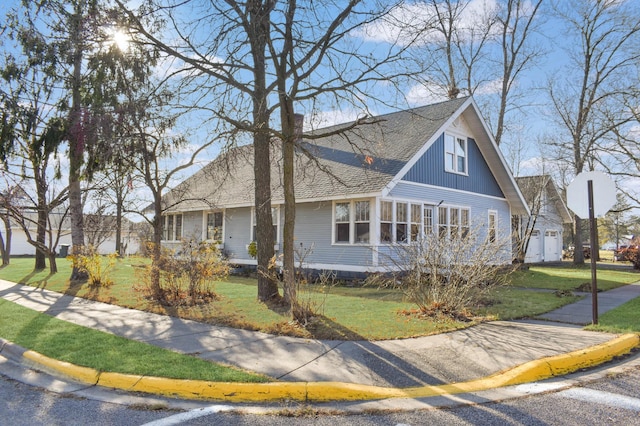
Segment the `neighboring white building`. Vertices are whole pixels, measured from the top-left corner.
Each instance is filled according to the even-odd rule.
[[[524,261],[526,263],[555,262],[562,260],[563,228],[565,223],[571,223],[573,219],[556,186],[550,176],[546,175],[517,177],[516,181],[529,206],[531,216],[520,216],[519,220],[522,227],[531,221],[535,221],[528,244]],[[519,233],[523,234],[525,230],[521,228]]]
[[[98,227],[85,227],[85,234],[86,244],[91,244],[92,240],[99,242],[98,247],[98,252],[102,254],[114,253],[116,245],[115,234],[115,217],[111,216],[106,216],[99,219],[104,222]],[[11,227],[11,255],[35,255],[35,247],[29,243],[26,235],[24,231],[18,224],[14,222]],[[140,246],[136,224],[126,219],[123,219],[122,242],[125,249],[125,254],[133,254],[138,252]],[[59,237],[59,241],[55,251],[58,253],[64,252],[63,246],[70,247],[72,243],[71,238],[71,228],[67,217],[60,228],[54,216],[51,220],[55,229],[53,238]],[[95,216],[85,215],[85,223],[96,223]],[[35,238],[36,232],[35,221],[30,229],[31,238]],[[6,236],[3,226],[1,232],[6,240]],[[95,235],[98,231],[101,235],[99,236]],[[56,229],[60,229],[59,234]]]

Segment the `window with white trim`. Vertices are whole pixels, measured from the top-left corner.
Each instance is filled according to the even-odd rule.
[[[380,213],[378,218],[380,229],[380,243],[407,243],[420,241],[423,235],[432,233],[434,224],[434,206],[430,204],[415,203],[400,201],[390,201],[384,200],[380,202]]]
[[[277,244],[279,240],[279,207],[272,207],[271,212],[272,210],[272,221],[274,233],[274,244]],[[256,218],[255,207],[252,210],[252,241],[256,241],[256,222],[257,224]]]
[[[470,231],[470,225],[469,220],[470,216],[470,212],[468,208],[442,206],[438,208],[438,232],[440,237],[454,238],[467,237]]]
[[[410,204],[410,241],[415,242],[419,240],[421,234],[422,222],[422,215],[421,217],[422,205],[420,204]]]
[[[333,217],[334,226],[333,237],[334,244],[368,244],[370,241],[370,201],[346,201],[344,202],[334,202]]]
[[[396,242],[403,243],[408,242],[407,227],[407,203],[396,202]]]
[[[163,241],[177,241],[182,239],[182,214],[168,214],[163,217]]]
[[[370,205],[369,201],[355,201],[355,243],[369,243],[370,239]]]
[[[467,139],[445,133],[444,139],[445,145],[445,170],[452,173],[465,174],[467,173]]]
[[[215,212],[208,212],[206,215],[206,230],[205,239],[211,241],[222,241],[223,235],[223,211],[217,211]]]
[[[389,201],[381,201],[380,206],[380,242],[385,243],[389,243],[393,241],[393,202]]]
[[[435,208],[431,205],[423,205],[423,215],[424,219],[423,226],[423,235],[429,235],[433,232],[434,222],[433,209]]]
[[[497,212],[495,211],[489,211],[488,214],[488,239],[490,243],[494,243],[496,242],[497,234]]]

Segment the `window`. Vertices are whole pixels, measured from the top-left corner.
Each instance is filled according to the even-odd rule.
[[[428,205],[424,205],[423,213],[424,215],[424,235],[428,235],[432,233],[434,224],[433,219],[433,206]]]
[[[171,214],[169,215],[165,215],[163,219],[163,240],[168,241],[174,241],[182,239],[182,214]]]
[[[211,212],[207,213],[206,220],[206,240],[220,241],[221,243],[223,236],[223,212]]]
[[[467,174],[467,143],[466,139],[454,136],[449,134],[445,134],[445,171],[462,174]]]
[[[407,203],[396,203],[396,242],[407,242]]]
[[[355,233],[356,231],[355,240],[356,243],[369,243],[370,226],[369,201],[359,201],[355,203]]]
[[[438,231],[440,237],[460,238],[460,237],[464,238],[468,236],[469,232],[469,222],[470,214],[469,209],[456,207],[448,207],[444,206],[438,208]]]
[[[279,207],[272,207],[271,212],[272,210],[272,220],[274,236],[274,245],[279,241]],[[257,224],[256,218],[255,209],[252,209],[252,240],[255,241],[256,239],[256,222]]]
[[[488,220],[488,236],[489,242],[494,243],[496,242],[497,222],[497,212],[493,211],[489,211]]]
[[[438,234],[440,237],[444,237],[448,236],[448,211],[447,207],[439,207],[438,212]]]
[[[469,235],[470,230],[469,215],[469,210],[467,209],[461,209],[460,212],[461,217],[460,220],[461,234],[462,238],[467,238]]]
[[[392,242],[393,210],[393,203],[389,201],[382,201],[380,205],[381,205],[380,219],[380,238],[381,242]]]
[[[334,204],[334,242],[342,244],[368,244],[370,241],[370,201],[351,201],[349,202],[339,202]]]
[[[350,243],[350,203],[335,203],[335,243]]]
[[[418,204],[411,204],[410,219],[411,219],[410,234],[410,240],[414,242],[418,241],[420,234],[422,219],[421,215],[422,205]]]

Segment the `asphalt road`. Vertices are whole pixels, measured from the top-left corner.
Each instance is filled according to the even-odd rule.
[[[640,425],[640,366],[636,366],[614,374],[605,374],[598,379],[579,386],[556,391],[549,382],[524,385],[537,392],[547,391],[507,401],[463,406],[453,408],[395,413],[344,415],[334,415],[330,412],[319,413],[310,407],[297,408],[282,406],[278,414],[232,414],[224,412],[231,407],[227,405],[216,405],[185,411],[155,410],[147,406],[129,406],[108,402],[65,396],[21,383],[0,375],[0,423],[14,425],[137,425],[154,424],[159,426],[172,425],[352,425],[390,425],[394,426],[436,424],[459,425],[574,425],[599,424]]]

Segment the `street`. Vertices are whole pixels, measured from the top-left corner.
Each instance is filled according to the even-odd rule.
[[[636,365],[622,372],[606,374],[599,379],[581,386],[556,391],[547,383],[536,383],[523,386],[539,393],[502,402],[495,402],[451,408],[392,413],[375,413],[344,415],[336,415],[328,411],[319,413],[311,407],[296,408],[283,405],[277,414],[238,414],[225,412],[234,407],[226,404],[213,404],[205,408],[183,411],[165,409],[141,404],[130,406],[62,395],[24,384],[0,375],[0,413],[5,424],[16,425],[146,425],[337,425],[413,425],[436,424],[466,425],[473,424],[530,425],[574,425],[599,424],[640,425],[640,366]]]

